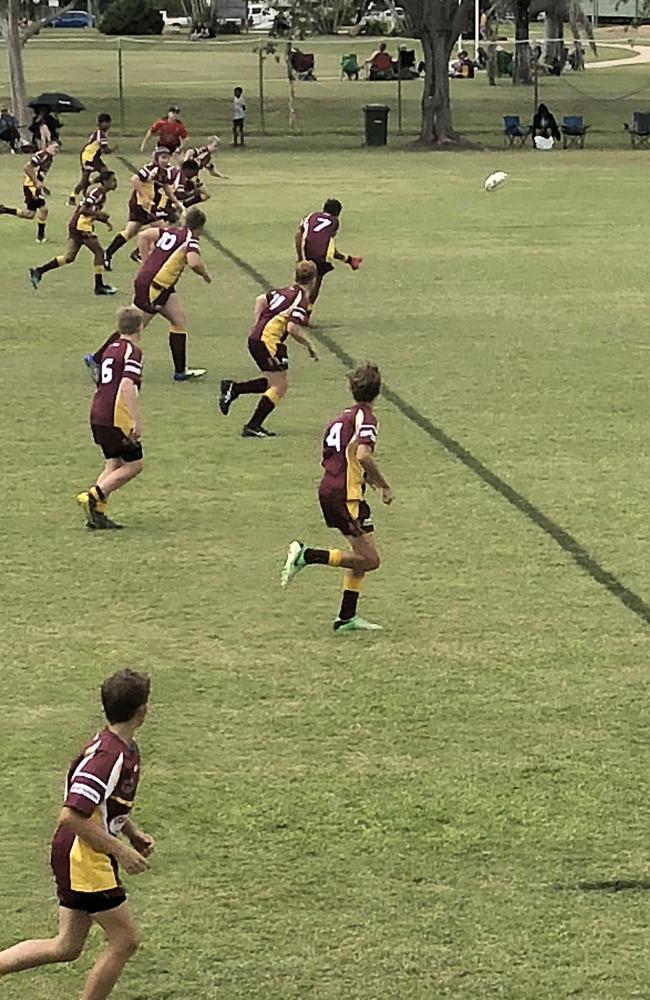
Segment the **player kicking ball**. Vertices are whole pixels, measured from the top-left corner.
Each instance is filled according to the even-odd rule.
[[[328,527],[338,529],[350,545],[351,551],[309,548],[297,540],[290,544],[280,583],[285,588],[301,570],[310,565],[321,565],[345,568],[340,611],[333,625],[334,631],[339,632],[379,630],[381,626],[367,621],[357,615],[357,605],[365,574],[379,568],[380,561],[373,537],[374,530],[369,506],[364,498],[366,483],[381,491],[382,503],[389,505],[393,500],[393,492],[383,476],[373,456],[378,426],[372,407],[381,390],[381,375],[377,366],[367,362],[348,375],[348,382],[355,403],[327,425],[324,436],[322,465],[324,470],[319,489],[319,499],[324,519]]]
[[[95,962],[86,981],[81,1000],[105,1000],[113,990],[126,964],[139,947],[139,934],[119,879],[118,865],[129,875],[140,874],[149,868],[148,859],[155,847],[154,839],[138,828],[130,817],[137,791],[140,769],[139,749],[133,738],[147,716],[150,687],[149,676],[127,669],[108,677],[101,686],[101,699],[107,722],[106,727],[93,737],[73,760],[67,775],[65,799],[52,844],[51,861],[59,903],[59,928],[55,938],[24,941],[0,952],[0,977],[45,965],[75,961],[82,953],[93,923],[101,927],[107,939],[105,948]],[[25,986],[25,997],[30,994],[29,986]]]
[[[311,261],[299,261],[296,267],[294,284],[289,287],[273,290],[258,296],[255,302],[254,325],[248,339],[248,350],[263,374],[258,378],[240,382],[229,379],[222,380],[220,384],[219,408],[226,416],[233,402],[241,395],[262,393],[256,409],[242,429],[242,437],[257,438],[275,437],[274,433],[262,425],[286,394],[288,387],[288,354],[286,341],[289,336],[307,348],[312,360],[318,361],[318,355],[304,330],[309,324],[310,293],[316,279],[316,267]]]
[[[86,514],[86,526],[92,530],[122,529],[122,525],[111,520],[106,513],[110,496],[142,472],[144,463],[141,440],[142,430],[138,397],[142,374],[142,353],[139,347],[144,317],[140,310],[134,307],[126,307],[117,312],[118,338],[105,347],[99,365],[97,388],[91,404],[90,423],[94,441],[102,450],[105,460],[104,468],[93,485],[75,498]]]

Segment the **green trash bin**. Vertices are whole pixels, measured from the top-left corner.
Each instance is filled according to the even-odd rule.
[[[363,108],[365,116],[365,141],[367,146],[383,146],[387,144],[388,124],[388,115],[390,110],[389,106],[377,104],[369,104]]]
[[[497,74],[499,77],[512,76],[513,60],[513,53],[507,50],[498,49],[496,53],[497,70]]]

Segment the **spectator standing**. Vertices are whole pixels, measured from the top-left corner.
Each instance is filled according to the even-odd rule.
[[[245,98],[241,86],[234,87],[233,96],[233,146],[244,145],[244,130],[246,110]]]

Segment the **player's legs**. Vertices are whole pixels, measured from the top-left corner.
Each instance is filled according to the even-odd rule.
[[[105,1000],[112,991],[129,959],[135,954],[139,946],[139,933],[126,902],[114,909],[92,915],[92,919],[104,930],[107,940],[106,947],[93,966],[85,985],[81,1000]]]
[[[105,268],[104,253],[98,238],[94,233],[86,236],[85,245],[93,255],[94,261],[94,290],[96,295],[111,295],[116,293],[117,289],[105,283],[104,278]]]
[[[341,603],[338,616],[334,623],[334,628],[337,632],[348,623],[357,622],[356,627],[367,628],[369,624],[361,619],[357,619],[357,609],[358,601],[366,573],[377,570],[380,565],[380,560],[372,533],[365,533],[358,536],[348,537],[352,552],[348,555],[348,559],[357,565],[348,566],[344,575]],[[342,561],[341,565],[347,565]]]
[[[312,285],[312,289],[310,295],[310,305],[309,312],[312,311],[320,292],[321,287],[324,276],[318,268],[317,273]]]
[[[107,461],[104,469],[96,481],[96,485],[104,496],[106,504],[110,495],[141,473],[144,467],[144,460],[126,461],[122,459],[112,459]]]
[[[0,204],[0,215],[6,214],[7,215],[12,215],[18,218],[29,220],[33,220],[36,214],[36,210],[26,209],[17,209]]]
[[[91,924],[91,919],[86,913],[63,907],[59,907],[59,927],[57,935],[50,939],[39,939],[24,941],[0,952],[0,977],[13,973],[48,964],[73,961],[81,955]]]
[[[46,224],[48,216],[48,210],[47,205],[42,205],[37,212],[37,242],[42,243],[47,242],[45,236],[46,228]]]
[[[45,264],[34,268],[31,268],[29,272],[31,281],[34,288],[37,288],[44,274],[52,270],[57,269],[73,262],[76,258],[79,252],[81,244],[77,243],[75,240],[69,239],[66,245],[66,249],[64,254],[53,258]]]
[[[89,187],[92,170],[86,168],[82,165],[81,170],[80,179],[75,187],[70,200],[74,204],[77,200],[77,196],[85,194]]]
[[[248,422],[244,427],[242,434],[246,436],[271,436],[272,432],[267,431],[263,426],[264,422],[273,411],[285,395],[288,389],[288,372],[284,369],[266,372],[266,377],[268,385],[260,399],[255,410]]]
[[[187,369],[187,318],[184,310],[176,294],[172,293],[159,310],[160,314],[164,316],[170,323],[169,344],[173,362],[174,370],[173,376],[175,381],[184,381],[200,377],[206,374],[206,369]]]
[[[87,519],[86,524],[90,529],[118,529],[123,527],[107,517],[108,502],[110,495],[142,472],[144,465],[142,446],[129,438],[118,428],[97,427],[93,424],[92,428],[94,440],[102,449],[106,461],[104,468],[91,487],[77,495],[77,502],[83,509]]]
[[[116,236],[114,238],[104,253],[104,262],[107,270],[111,269],[111,261],[113,256],[130,240],[139,232],[143,224],[132,219],[128,220],[124,230]]]

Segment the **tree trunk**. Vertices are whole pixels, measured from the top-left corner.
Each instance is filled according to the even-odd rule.
[[[531,51],[529,41],[529,6],[530,0],[517,0],[514,6],[515,22],[515,50],[512,81],[514,85],[531,85]]]
[[[449,60],[453,42],[446,33],[436,31],[433,35],[426,31],[422,33],[422,40],[425,69],[425,76],[422,100],[422,118],[419,142],[429,145],[444,142],[458,141],[459,135],[453,130],[450,99],[449,76]]]
[[[24,71],[22,43],[18,20],[19,15],[17,0],[9,0],[6,13],[0,19],[0,30],[5,41],[6,48],[12,110],[19,123],[19,128],[22,140],[28,142],[31,138],[27,128],[29,116],[27,89]]]
[[[289,39],[286,44],[285,51],[285,59],[287,71],[289,93],[288,94],[288,110],[289,128],[292,133],[294,131],[296,122],[295,101],[295,78],[291,63],[291,55],[293,47],[292,40],[292,34],[290,34]]]
[[[545,22],[545,47],[544,60],[547,65],[552,65],[556,59],[562,62],[564,45],[563,36],[563,19],[555,13],[549,13],[547,10]]]

